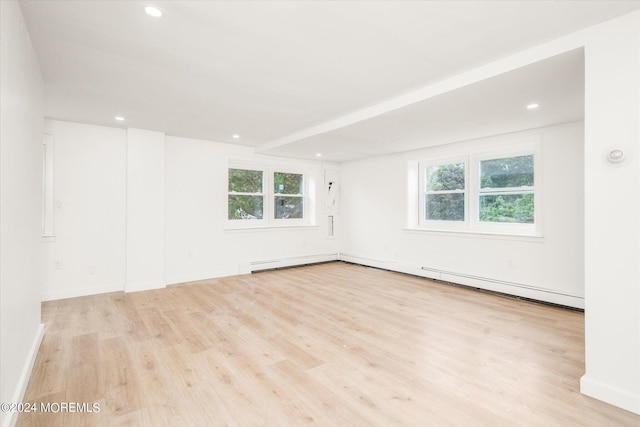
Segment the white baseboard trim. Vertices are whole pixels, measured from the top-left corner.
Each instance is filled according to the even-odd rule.
[[[327,254],[318,254],[285,258],[266,260],[253,261],[247,264],[240,265],[240,274],[245,274],[260,271],[288,267],[299,266],[307,264],[321,263],[325,262],[336,261],[340,258],[338,253],[331,253]]]
[[[126,283],[124,289],[125,293],[137,292],[149,290],[161,289],[166,287],[165,281],[147,281],[143,282],[132,282]]]
[[[249,274],[257,271],[310,264],[334,261],[339,260],[339,253],[318,254],[294,257],[255,261],[239,265],[237,270],[233,271],[229,270],[180,276],[178,275],[167,277],[164,282],[151,281],[147,282],[141,282],[112,285],[114,286],[78,288],[67,290],[43,293],[42,297],[42,301],[48,301],[100,294],[114,292],[123,291],[127,293],[164,288],[168,285],[226,277],[241,274]]]
[[[43,301],[62,299],[119,291],[132,292],[164,288],[167,284],[175,284],[230,276],[237,274],[248,274],[255,272],[272,269],[298,266],[339,260],[392,271],[409,274],[507,294],[576,308],[584,309],[584,297],[531,286],[488,278],[458,273],[391,261],[363,257],[356,255],[336,252],[266,260],[259,260],[239,265],[237,273],[233,273],[229,271],[207,274],[197,274],[193,276],[174,277],[166,282],[143,282],[97,288],[80,288],[43,294]]]
[[[625,391],[601,383],[591,378],[586,374],[580,378],[580,389],[581,393],[602,401],[640,415],[640,395],[635,395]]]
[[[350,254],[340,253],[340,260],[353,263],[409,274],[486,290],[532,299],[570,307],[584,309],[584,297],[576,295],[571,295],[547,289],[488,278],[440,270],[431,268],[357,256]]]
[[[214,272],[183,275],[167,276],[166,280],[167,282],[167,286],[177,285],[185,283],[198,282],[198,281],[211,280],[238,275],[238,272],[218,271],[214,271]]]
[[[24,365],[15,391],[11,402],[16,403],[23,402],[23,400],[26,390],[38,353],[42,341],[44,336],[45,328],[44,324],[39,324],[35,337]],[[18,413],[16,412],[7,412],[2,427],[13,427],[17,421]]]
[[[86,287],[50,292],[44,292],[42,295],[42,301],[48,301],[72,298],[113,292],[124,291],[124,284],[116,284],[112,285],[99,287]]]
[[[421,272],[420,268],[412,265],[377,259],[362,257],[355,255],[343,253],[340,253],[340,260],[351,263],[364,265],[366,266],[403,273],[431,278],[435,278],[427,275],[426,272]]]

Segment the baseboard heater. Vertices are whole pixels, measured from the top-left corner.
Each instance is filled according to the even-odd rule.
[[[346,262],[391,271],[437,280],[452,284],[519,298],[538,301],[551,304],[580,310],[584,309],[584,297],[551,289],[517,283],[474,275],[455,272],[425,266],[421,266],[363,257],[345,253],[340,253],[340,260]]]
[[[505,281],[484,277],[465,274],[431,268],[425,267],[421,267],[421,270],[436,273],[440,276],[433,279],[449,281],[442,277],[452,277],[463,278],[498,284],[503,285],[546,292],[566,296],[574,296],[571,295],[551,290],[513,282]]]
[[[335,261],[339,259],[339,253],[329,253],[327,254],[320,254],[277,259],[253,261],[246,265],[245,264],[246,273],[251,273],[263,271],[307,265]]]
[[[519,283],[472,275],[448,271],[426,267],[420,267],[426,277],[458,285],[466,286],[519,298],[528,299],[581,310],[583,309],[583,297],[557,291],[551,289],[532,286]],[[519,288],[522,292],[507,292],[507,289]],[[541,293],[548,294],[550,298],[541,298]]]

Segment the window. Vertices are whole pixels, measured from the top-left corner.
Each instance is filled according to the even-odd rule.
[[[479,147],[458,157],[435,159],[409,163],[409,207],[408,216],[409,226],[424,229],[498,233],[503,234],[540,235],[540,188],[537,176],[539,143],[537,138],[524,138],[523,140],[497,145],[493,143],[490,151]],[[410,182],[417,178],[417,185]]]
[[[254,165],[238,163],[229,165],[228,172],[228,199],[227,226],[231,228],[264,227],[300,225],[309,225],[313,220],[312,216],[307,215],[307,196],[306,192],[307,184],[305,174],[299,171],[265,165]]]
[[[533,155],[520,156],[486,160],[479,162],[480,174],[479,207],[479,221],[484,222],[509,223],[517,223],[530,224],[534,223],[534,159]]]
[[[230,168],[228,172],[228,220],[255,220],[264,218],[264,171],[260,170],[242,169],[236,169]]]
[[[424,220],[430,220],[459,221],[465,221],[465,163],[457,163],[426,167],[425,171]]]
[[[294,173],[274,172],[274,218],[278,219],[303,218],[304,214],[304,196],[303,175]]]

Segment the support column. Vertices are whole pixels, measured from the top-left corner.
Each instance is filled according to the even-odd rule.
[[[164,133],[145,130],[127,128],[127,195],[126,282],[125,291],[130,292],[165,287],[164,271],[165,259],[164,171],[165,167],[165,138]]]

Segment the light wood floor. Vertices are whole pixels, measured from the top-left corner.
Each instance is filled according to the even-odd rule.
[[[43,303],[43,320],[47,329],[24,402],[99,402],[100,413],[49,413],[21,414],[17,426],[324,426],[639,426],[639,416],[579,394],[579,379],[584,371],[583,313],[506,298],[408,276],[342,263],[333,263],[171,286],[166,289],[129,294],[115,293]]]

